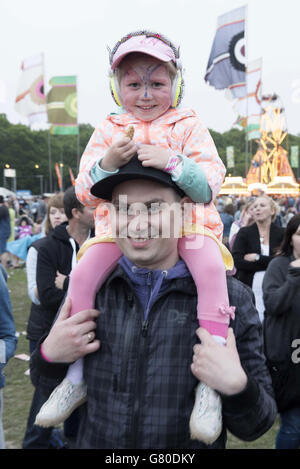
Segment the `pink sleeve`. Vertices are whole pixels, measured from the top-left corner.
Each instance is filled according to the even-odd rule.
[[[107,149],[111,145],[113,130],[113,126],[111,122],[107,121],[103,121],[94,131],[82,156],[80,162],[79,173],[76,179],[75,189],[78,200],[85,206],[93,207],[97,207],[101,199],[97,198],[90,193],[90,190],[94,183],[90,174],[91,170],[94,166],[104,155]]]
[[[212,199],[213,201],[219,192],[225,177],[226,169],[221,159],[218,154],[215,144],[207,128],[203,124],[197,117],[196,122],[193,118],[193,125],[188,125],[188,131],[185,131],[185,138],[183,146],[183,154],[188,157],[194,159],[200,166],[206,175],[207,181],[212,191]]]

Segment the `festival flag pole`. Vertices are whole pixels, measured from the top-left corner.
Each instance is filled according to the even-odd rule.
[[[247,94],[246,73],[246,56],[245,35],[246,7],[242,6],[217,17],[217,28],[213,42],[204,78],[205,81],[218,90],[229,90],[231,98],[237,101],[245,98]],[[248,141],[246,144],[246,156],[248,159]],[[246,132],[246,142],[247,140],[247,130]]]
[[[246,93],[246,118],[245,147],[245,178],[247,177],[248,171],[248,78],[247,74],[248,68],[248,5],[245,5],[245,71]]]
[[[52,193],[53,189],[52,170],[52,162],[51,143],[51,138],[50,129],[48,129],[48,155],[49,173],[49,192]]]

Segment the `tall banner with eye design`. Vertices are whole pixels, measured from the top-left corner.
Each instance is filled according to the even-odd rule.
[[[47,95],[47,99],[48,121],[51,125],[50,129],[50,133],[54,135],[78,135],[77,112],[77,91],[76,76],[58,76],[51,78],[49,83],[52,87]]]
[[[47,114],[46,99],[44,91],[44,58],[43,53],[37,55],[24,59],[21,65],[21,74],[18,85],[17,94],[15,102],[15,110],[20,114],[27,117],[30,125],[39,122],[47,123]]]
[[[217,29],[213,43],[204,80],[217,89],[228,89],[231,91],[233,98],[239,98],[246,95],[246,48],[245,39],[246,7],[240,7],[218,17]]]

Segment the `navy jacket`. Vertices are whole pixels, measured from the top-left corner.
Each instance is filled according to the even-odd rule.
[[[96,306],[101,313],[97,321],[96,334],[101,343],[100,350],[85,357],[84,376],[88,391],[87,403],[82,407],[82,416],[76,446],[80,448],[128,449],[159,448],[163,449],[180,448],[205,448],[205,444],[189,439],[189,420],[194,402],[194,393],[197,382],[190,369],[193,353],[193,347],[197,341],[196,331],[198,324],[196,309],[197,298],[195,285],[191,277],[173,279],[158,294],[145,318],[145,309],[138,298],[133,284],[123,268],[119,265],[101,289],[96,298]],[[269,372],[266,367],[263,351],[262,330],[253,301],[253,296],[247,287],[235,279],[228,278],[230,304],[236,305],[236,318],[232,323],[242,364],[248,376],[248,385],[244,391],[234,397],[223,396],[223,433],[211,447],[224,449],[226,440],[226,428],[239,438],[246,440],[256,439],[271,427],[277,414]],[[34,383],[46,386],[53,377],[59,382],[66,373],[67,365],[49,363],[43,360],[38,347],[31,358],[31,377]]]

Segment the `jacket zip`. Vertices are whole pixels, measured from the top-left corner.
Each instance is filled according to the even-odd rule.
[[[133,433],[133,437],[132,448],[137,448],[138,434],[138,430],[139,414],[141,398],[143,392],[145,391],[143,387],[144,383],[144,376],[146,368],[144,365],[145,358],[145,354],[147,342],[149,320],[147,319],[142,322],[140,338],[139,349],[138,363],[136,369],[135,391],[135,395],[133,413],[132,425]]]
[[[128,365],[128,352],[130,345],[132,342],[135,323],[135,316],[131,310],[130,316],[127,322],[124,337],[123,359],[122,361],[123,365],[121,369],[120,376],[119,388],[121,392],[125,392],[126,390],[127,373]],[[133,304],[133,295],[128,296],[128,300],[129,304]]]

